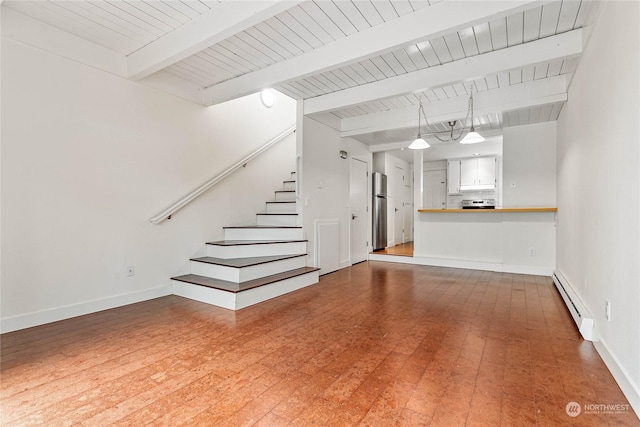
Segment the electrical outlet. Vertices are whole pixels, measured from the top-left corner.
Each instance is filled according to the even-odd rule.
[[[611,319],[611,308],[609,300],[605,300],[605,319],[608,321],[612,320]]]
[[[134,266],[127,266],[126,272],[126,276],[129,277],[131,277],[135,275]]]
[[[530,247],[529,250],[529,256],[536,256],[536,252],[535,247]]]

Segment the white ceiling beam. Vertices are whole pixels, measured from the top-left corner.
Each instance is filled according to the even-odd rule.
[[[420,92],[424,90],[458,82],[466,82],[486,75],[520,68],[528,65],[537,64],[580,55],[582,51],[582,30],[578,29],[566,33],[471,57],[393,77],[305,100],[304,109],[305,114],[312,114],[345,108],[381,99]]]
[[[138,83],[161,91],[195,103],[200,105],[202,98],[202,88],[197,84],[174,75],[162,70],[137,81]]]
[[[284,11],[300,3],[302,0],[269,0],[261,1],[228,1],[220,3],[196,19],[187,23],[135,52],[127,56],[127,77],[134,80],[138,80],[200,51]]]
[[[8,7],[2,6],[1,27],[2,37],[16,41],[100,70],[123,77],[126,75],[126,63],[124,55],[54,27],[48,24],[25,15]]]
[[[568,78],[564,74],[553,77],[524,83],[474,94],[474,116],[479,116],[560,102],[567,101]],[[347,118],[341,120],[341,137],[351,137],[363,134],[409,128],[418,128],[418,107],[406,107],[386,111]],[[468,96],[460,96],[446,100],[424,103],[425,114],[430,124],[465,119],[468,108]]]
[[[206,89],[204,95],[204,104],[209,105],[223,102],[258,91],[267,86],[275,86],[360,61],[365,58],[390,52],[415,43],[452,33],[476,25],[539,6],[545,2],[533,0],[487,1],[449,1],[436,4],[338,40],[291,59],[274,64],[266,68],[217,84]]]

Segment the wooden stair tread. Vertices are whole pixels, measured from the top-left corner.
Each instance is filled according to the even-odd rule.
[[[222,228],[227,229],[249,229],[253,228],[258,229],[299,229],[303,227],[299,226],[287,226],[267,225],[247,225],[243,226],[226,226]]]
[[[284,260],[304,256],[307,254],[295,254],[293,255],[288,255],[266,256],[242,258],[234,258],[226,259],[211,257],[192,258],[191,261],[201,262],[209,264],[217,265],[236,268],[242,268]]]
[[[171,279],[201,286],[208,287],[235,293],[254,288],[267,285],[279,281],[295,277],[319,270],[319,268],[309,267],[304,267],[296,269],[240,283],[236,283],[232,282],[198,275],[190,274],[179,276]]]
[[[306,240],[223,240],[221,241],[207,242],[208,245],[227,246],[253,245],[268,244],[294,243],[308,242]]]

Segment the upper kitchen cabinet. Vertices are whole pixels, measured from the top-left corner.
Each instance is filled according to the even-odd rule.
[[[460,191],[494,190],[496,186],[496,175],[497,161],[496,157],[478,157],[480,158],[464,159],[460,160]]]
[[[461,194],[460,191],[461,169],[461,160],[449,160],[447,163],[447,193],[450,195],[457,195]]]

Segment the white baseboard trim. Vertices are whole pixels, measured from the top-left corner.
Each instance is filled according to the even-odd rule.
[[[502,264],[502,272],[509,273],[522,274],[544,276],[548,277],[552,276],[554,269],[553,267],[541,267],[521,265]]]
[[[498,272],[546,276],[551,276],[553,272],[553,268],[515,265],[509,265],[498,262],[489,262],[438,258],[414,256],[414,257],[379,254],[373,253],[369,255],[369,261],[378,261],[402,263],[408,264],[445,267]]]
[[[377,261],[390,262],[410,264],[419,264],[415,262],[413,257],[404,256],[390,255],[379,254],[373,253],[368,253],[368,261]]]
[[[640,419],[640,385],[636,384],[628,374],[621,366],[618,360],[610,351],[606,343],[601,340],[593,341],[594,346],[629,402],[636,416]],[[605,402],[608,403],[615,403],[613,402]]]
[[[172,294],[172,285],[167,285],[161,287],[89,301],[71,305],[5,318],[0,320],[0,333],[6,333],[41,325],[97,312],[118,307],[165,296]]]
[[[341,269],[349,267],[352,265],[350,259],[345,260],[341,261],[340,261],[339,265],[339,269]]]

